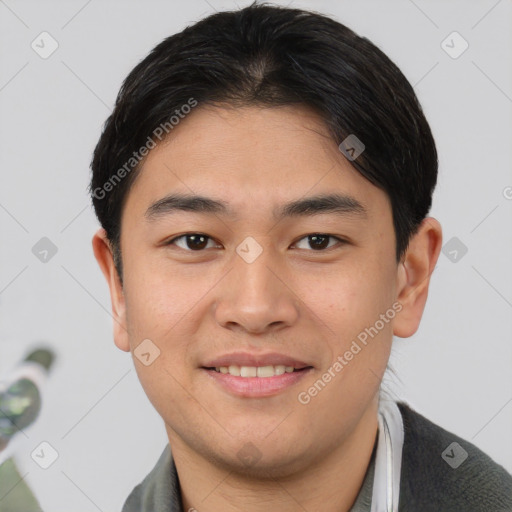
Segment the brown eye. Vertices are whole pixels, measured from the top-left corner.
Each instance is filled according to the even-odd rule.
[[[332,247],[337,242],[343,243],[343,240],[328,234],[314,233],[316,234],[311,234],[301,239],[296,245],[305,240],[308,247],[297,247],[303,249],[312,249],[315,251],[321,251]],[[329,242],[336,242],[333,244]]]
[[[212,241],[211,238],[205,235],[197,233],[192,233],[179,236],[168,242],[168,245],[175,245],[183,249],[193,251],[200,251],[206,248],[209,241]]]

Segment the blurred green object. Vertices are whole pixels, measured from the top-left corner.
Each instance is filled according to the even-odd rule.
[[[0,391],[0,429],[0,435],[6,437],[10,437],[17,433],[19,429],[34,422],[40,412],[41,406],[41,400],[40,393],[36,385],[32,380],[26,378],[22,378],[14,382],[6,391]]]
[[[0,512],[42,512],[41,508],[33,494],[18,471],[12,457],[0,465]]]

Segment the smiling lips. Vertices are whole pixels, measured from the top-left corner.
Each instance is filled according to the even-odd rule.
[[[251,377],[272,377],[278,375],[282,375],[285,373],[292,373],[296,369],[292,366],[279,365],[255,366],[245,366],[232,365],[228,366],[215,367],[215,371],[224,374],[229,374],[233,376],[238,376],[246,378]]]
[[[229,392],[238,396],[247,397],[261,397],[274,395],[297,382],[314,367],[283,354],[271,353],[261,355],[238,352],[222,356],[206,363],[202,368],[208,371],[208,375]]]
[[[310,366],[304,362],[287,355],[273,352],[262,354],[243,352],[232,352],[234,353],[225,354],[207,362],[202,366],[205,368],[217,368],[234,366],[243,367],[257,367],[278,366],[291,367],[295,369],[302,369]]]

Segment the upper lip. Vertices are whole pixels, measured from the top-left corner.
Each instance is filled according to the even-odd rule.
[[[286,355],[273,352],[271,353],[260,354],[244,352],[232,352],[234,353],[225,354],[206,362],[203,367],[207,368],[222,367],[227,367],[231,365],[254,367],[267,366],[273,366],[282,365],[299,369],[305,368],[311,366],[306,363],[295,358]]]

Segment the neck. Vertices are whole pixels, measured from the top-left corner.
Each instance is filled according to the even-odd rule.
[[[253,478],[238,472],[236,468],[230,470],[222,468],[212,463],[193,450],[169,429],[168,432],[174,460],[179,478],[184,511],[235,512],[242,510],[249,512],[266,512],[278,509],[282,512],[295,512],[299,510],[321,510],[325,512],[348,512],[354,503],[362,486],[374,447],[378,426],[378,398],[374,399],[356,426],[340,445],[332,447],[315,462],[300,470],[282,477]]]

